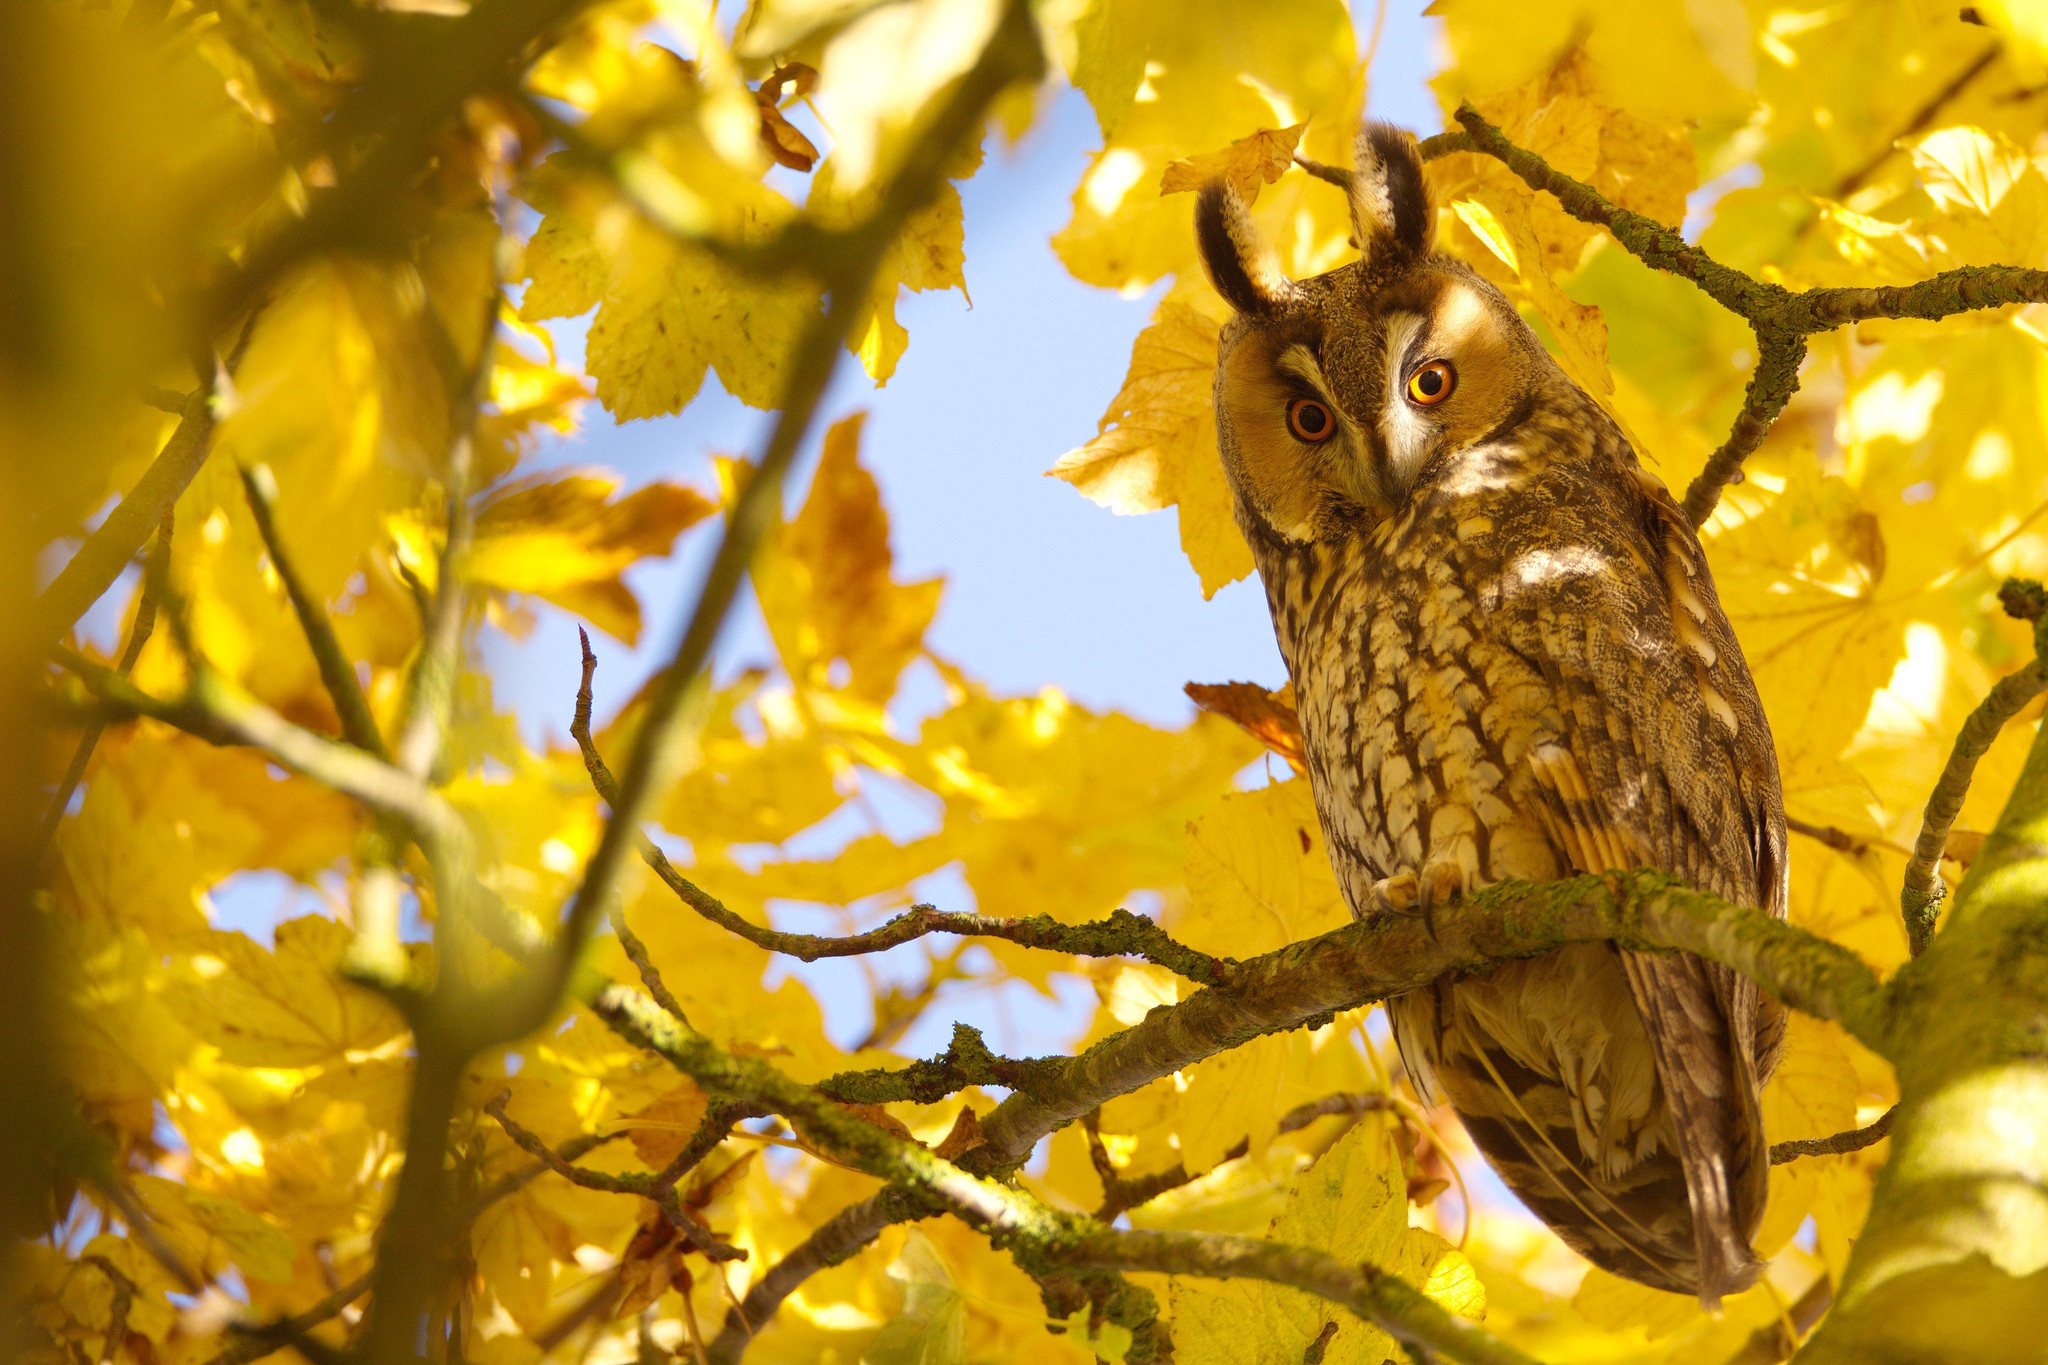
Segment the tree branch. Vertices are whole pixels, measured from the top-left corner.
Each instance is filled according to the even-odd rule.
[[[128,640],[114,670],[124,678],[129,675],[154,631],[161,589],[168,571],[168,560],[175,522],[173,503],[166,505],[145,569],[143,593],[138,603]],[[103,719],[88,721],[67,768],[50,799],[34,843],[30,867],[41,868],[71,800],[86,771],[107,725]]]
[[[1794,1140],[1774,1144],[1769,1151],[1770,1164],[1777,1165],[1806,1156],[1844,1154],[1864,1149],[1890,1136],[1897,1110],[1895,1105],[1869,1125],[1822,1138]]]
[[[1529,1365],[1528,1358],[1471,1323],[1455,1318],[1399,1277],[1373,1268],[1350,1266],[1327,1253],[1249,1238],[1206,1234],[1120,1231],[1052,1209],[1020,1190],[971,1174],[919,1145],[863,1121],[758,1060],[739,1058],[682,1029],[645,997],[624,987],[607,986],[590,1002],[593,1010],[623,1036],[657,1053],[708,1089],[769,1105],[804,1131],[809,1139],[869,1174],[925,1195],[980,1230],[1033,1274],[1080,1269],[1138,1270],[1222,1278],[1253,1278],[1300,1288],[1345,1306],[1399,1340],[1474,1365]],[[1111,1316],[1127,1327],[1150,1322],[1149,1294],[1131,1293]]]
[[[1424,144],[1426,156],[1473,150],[1501,161],[1533,189],[1551,194],[1572,218],[1606,229],[1621,246],[1653,268],[1685,278],[1750,324],[1758,344],[1758,360],[1730,434],[1687,489],[1682,506],[1695,527],[1703,524],[1714,509],[1723,486],[1738,479],[1743,461],[1756,450],[1797,389],[1806,349],[1805,337],[1856,321],[1883,318],[1935,319],[1973,310],[2048,299],[2048,272],[2009,266],[1974,266],[1949,271],[1910,286],[1790,290],[1720,263],[1672,229],[1611,202],[1589,186],[1551,167],[1542,157],[1517,146],[1468,104],[1455,113],[1463,134],[1445,134]]]
[[[671,1224],[697,1250],[713,1261],[745,1260],[748,1254],[722,1240],[687,1212],[676,1197],[675,1184],[688,1167],[680,1164],[681,1155],[689,1155],[689,1148],[661,1172],[649,1174],[628,1173],[615,1175],[578,1166],[552,1150],[537,1136],[509,1117],[504,1108],[510,1092],[501,1092],[484,1106],[517,1146],[540,1161],[549,1171],[580,1187],[609,1193],[640,1196],[658,1204]]]
[[[184,403],[181,420],[152,464],[36,599],[31,611],[35,624],[31,637],[42,648],[56,642],[114,583],[195,476],[210,452],[215,423],[212,410],[213,376],[210,370]]]
[[[685,877],[651,840],[642,835],[637,842],[641,858],[679,899],[707,920],[758,947],[808,961],[881,952],[936,933],[995,938],[1025,946],[1084,956],[1136,956],[1204,985],[1226,982],[1235,964],[1231,959],[1218,959],[1178,943],[1152,920],[1118,907],[1102,920],[1071,926],[1046,915],[1009,919],[962,912],[943,912],[921,903],[864,933],[838,937],[780,931],[748,921]],[[582,633],[582,674],[571,729],[596,792],[617,811],[620,789],[591,734],[592,680],[597,662],[586,634]]]
[[[971,1086],[994,1084],[1022,1092],[1035,1090],[1043,1080],[1060,1069],[1064,1058],[1011,1059],[989,1051],[979,1030],[957,1021],[948,1047],[938,1058],[916,1061],[903,1068],[842,1072],[816,1083],[820,1093],[848,1103],[870,1104],[903,1101],[930,1104]]]
[[[1124,1178],[1113,1163],[1097,1127],[1095,1110],[1084,1118],[1092,1164],[1103,1186],[1104,1200],[1093,1216],[1098,1222],[1110,1223],[1125,1212],[1207,1176],[1210,1172],[1190,1173],[1180,1161],[1165,1170],[1133,1178]],[[1284,1134],[1303,1129],[1320,1118],[1341,1115],[1356,1117],[1375,1110],[1396,1110],[1389,1096],[1357,1093],[1337,1093],[1299,1105],[1280,1116],[1276,1132]],[[1249,1140],[1244,1138],[1223,1153],[1223,1162],[1239,1159],[1249,1153]]]
[[[1665,874],[1639,871],[1545,883],[1501,882],[1433,915],[1434,930],[1420,919],[1387,917],[1356,923],[1240,963],[1228,988],[1207,988],[1039,1072],[1034,1093],[1015,1092],[980,1121],[986,1143],[965,1159],[978,1170],[1005,1170],[1022,1161],[1040,1138],[1113,1098],[1264,1034],[1311,1025],[1331,1015],[1406,991],[1452,972],[1483,971],[1502,961],[1534,956],[1574,942],[1609,941],[1637,950],[1686,950],[1741,971],[1789,1006],[1838,1022],[1881,1055],[1888,1050],[1886,989],[1864,963],[1839,946],[1768,916],[1684,886]]]
[[[1965,800],[1977,764],[2008,722],[2048,685],[2048,670],[2044,670],[2040,640],[2044,620],[2041,585],[2008,580],[2000,594],[2009,615],[2034,622],[2037,635],[2037,658],[1996,683],[1963,724],[1924,811],[1920,831],[1902,881],[1901,907],[1913,956],[1918,957],[1932,941],[1937,913],[1947,891],[1938,870],[1949,836]]]
[[[343,737],[356,747],[382,760],[390,758],[351,661],[339,642],[323,603],[308,587],[283,543],[276,527],[275,508],[278,491],[275,476],[266,465],[257,464],[240,470],[245,496],[266,551],[293,608],[339,720]]]
[[[468,838],[459,816],[431,789],[371,755],[296,725],[203,667],[196,666],[186,694],[176,699],[161,699],[133,685],[118,672],[61,645],[52,656],[117,715],[154,719],[214,744],[251,746],[286,767],[399,821],[427,847],[439,847]]]
[[[710,1365],[737,1365],[757,1329],[769,1324],[786,1298],[814,1274],[838,1265],[860,1252],[890,1225],[929,1216],[939,1211],[936,1206],[899,1187],[890,1187],[841,1211],[823,1223],[755,1282],[740,1303],[729,1310],[718,1336],[708,1344],[706,1355]]]
[[[273,1323],[252,1325],[232,1324],[229,1328],[230,1342],[208,1361],[206,1365],[246,1365],[288,1347],[304,1350],[311,1331],[338,1315],[368,1292],[373,1274],[367,1272],[300,1313]]]
[[[810,425],[869,284],[906,218],[935,194],[958,147],[979,130],[990,104],[1015,80],[1035,77],[1044,64],[1028,5],[1012,0],[983,51],[909,150],[872,214],[843,241],[844,252],[826,271],[829,299],[826,311],[808,325],[797,343],[777,420],[759,461],[730,508],[724,532],[676,650],[647,687],[641,721],[600,841],[564,917],[557,939],[565,948],[528,991],[527,1028],[537,1026],[565,987],[575,951],[614,892],[628,854],[646,844],[640,827],[671,780],[681,752],[678,730],[690,699],[703,685],[709,654],[761,539],[780,512],[782,482]]]

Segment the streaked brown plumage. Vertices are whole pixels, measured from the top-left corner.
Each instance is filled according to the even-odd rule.
[[[1502,295],[1460,262],[1432,253],[1433,212],[1412,138],[1379,124],[1362,131],[1349,190],[1362,260],[1305,282],[1286,279],[1227,184],[1208,187],[1197,215],[1210,276],[1238,315],[1223,331],[1215,389],[1220,450],[1295,688],[1313,791],[1336,870],[1355,915],[1407,913],[1490,881],[1643,866],[1668,870],[1734,901],[1785,914],[1785,835],[1774,752],[1765,718],[1692,528],[1607,414],[1560,370]],[[1752,1283],[1768,1165],[1757,1096],[1782,1040],[1782,1015],[1747,982],[1689,955],[1654,956],[1587,944],[1411,993],[1389,1009],[1403,1058],[1424,1094],[1453,1106],[1502,1178],[1573,1247],[1610,1272],[1711,1303]],[[1410,380],[1436,359],[1451,366],[1448,395],[1409,389]]]

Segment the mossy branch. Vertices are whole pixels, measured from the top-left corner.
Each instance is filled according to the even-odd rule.
[[[1536,956],[1574,942],[1607,941],[1638,950],[1683,950],[1732,967],[1790,1006],[1839,1023],[1880,1054],[1887,1052],[1887,992],[1873,972],[1848,950],[1759,912],[1688,887],[1665,874],[1637,870],[1549,883],[1502,882],[1433,914],[1431,921],[1389,916],[1349,925],[1238,964],[1230,986],[1203,989],[1039,1073],[1035,1091],[1013,1093],[980,1122],[986,1143],[969,1158],[977,1169],[1008,1169],[1024,1159],[1038,1140],[1107,1101],[1259,1036],[1312,1025],[1333,1015],[1416,988],[1449,973],[1484,971],[1504,961]]]
[[[949,1047],[938,1058],[916,1061],[903,1068],[842,1072],[816,1083],[821,1093],[844,1102],[866,1104],[895,1102],[934,1103],[971,1086],[995,1085],[1026,1093],[1036,1091],[1045,1079],[1059,1073],[1064,1058],[1013,1059],[990,1052],[979,1030],[956,1021]]]
[[[1121,1231],[1047,1206],[1023,1191],[971,1173],[921,1146],[864,1121],[762,1062],[734,1056],[679,1026],[647,998],[622,986],[607,986],[589,1002],[595,1012],[624,1037],[657,1053],[707,1089],[773,1107],[818,1146],[872,1176],[920,1193],[983,1232],[1034,1275],[1088,1269],[1148,1271],[1220,1278],[1251,1278],[1300,1288],[1342,1305],[1403,1342],[1473,1365],[1529,1365],[1529,1358],[1472,1324],[1455,1318],[1412,1286],[1387,1272],[1348,1264],[1325,1252],[1251,1238],[1205,1234]],[[1110,1320],[1148,1327],[1156,1314],[1149,1295],[1134,1290],[1124,1296]]]
[[[1772,1145],[1768,1152],[1771,1165],[1778,1165],[1803,1157],[1822,1155],[1838,1155],[1859,1151],[1887,1138],[1891,1132],[1897,1111],[1896,1105],[1869,1125],[1821,1138],[1790,1140]]]
[[[1751,326],[1758,344],[1758,359],[1730,433],[1686,491],[1682,506],[1695,527],[1704,523],[1716,505],[1723,486],[1738,479],[1743,461],[1756,450],[1797,389],[1808,336],[1858,321],[1886,318],[1938,319],[1970,311],[2019,303],[2048,301],[2048,272],[2012,266],[1974,266],[1949,271],[1909,286],[1791,290],[1723,264],[1667,226],[1612,202],[1584,183],[1551,167],[1541,156],[1518,146],[1468,104],[1455,113],[1463,131],[1427,140],[1425,156],[1470,150],[1498,159],[1533,189],[1551,194],[1572,218],[1606,229],[1618,244],[1653,268],[1687,279]]]

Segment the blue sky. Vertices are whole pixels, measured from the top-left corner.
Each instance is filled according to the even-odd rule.
[[[1073,281],[1047,240],[1068,218],[1070,195],[1100,141],[1093,115],[1077,91],[1061,90],[1016,149],[991,138],[987,164],[963,187],[969,303],[957,292],[905,296],[897,309],[911,342],[894,378],[877,390],[849,356],[842,364],[815,434],[852,410],[870,409],[863,452],[890,510],[899,578],[944,575],[949,584],[929,645],[1001,694],[1031,693],[1051,683],[1091,709],[1119,709],[1158,724],[1182,724],[1192,711],[1180,690],[1186,681],[1285,680],[1256,582],[1235,583],[1206,603],[1180,549],[1175,513],[1118,518],[1044,473],[1062,453],[1088,439],[1125,373],[1132,341],[1148,319],[1155,297],[1128,299]],[[591,464],[614,468],[632,484],[660,476],[710,487],[710,455],[758,449],[769,419],[719,391],[715,378],[682,415],[619,425],[593,403],[581,433],[543,448],[537,466]],[[542,626],[526,644],[498,643],[491,659],[502,701],[516,708],[532,737],[564,736],[578,668],[573,622],[545,611]],[[602,697],[625,698],[671,646],[713,537],[700,527],[674,561],[645,565],[631,577],[649,622],[637,651],[600,641]],[[1428,135],[1442,125],[1424,81],[1435,68],[1433,21],[1421,17],[1419,0],[1391,4],[1373,69],[1368,111]],[[720,652],[722,671],[769,657],[769,646],[749,604],[738,613]],[[584,321],[556,327],[565,355],[578,358]],[[1370,9],[1359,17],[1362,43],[1370,34]]]
[[[948,587],[928,644],[1000,694],[1028,694],[1053,684],[1090,709],[1118,709],[1158,724],[1181,725],[1193,714],[1181,688],[1188,681],[1256,680],[1276,687],[1286,678],[1256,581],[1235,583],[1207,602],[1179,547],[1174,513],[1119,518],[1044,473],[1062,453],[1091,437],[1157,297],[1125,298],[1073,281],[1049,247],[1100,136],[1092,112],[1076,91],[1060,90],[1015,149],[992,139],[985,167],[963,187],[967,292],[904,296],[897,313],[911,335],[909,349],[886,388],[876,389],[850,357],[843,362],[806,456],[831,420],[868,408],[863,454],[889,508],[899,578],[944,575]],[[709,486],[711,455],[757,450],[769,419],[723,394],[713,377],[690,408],[678,416],[618,425],[593,404],[582,432],[543,448],[537,466],[591,464],[613,468],[633,484],[658,476]],[[916,1055],[942,1049],[955,1019],[984,1027],[994,1045],[1015,1052],[1059,1050],[1087,1024],[1094,992],[1077,979],[1052,1003],[1014,982],[998,990],[952,986],[897,1046]],[[573,621],[546,609],[526,643],[495,642],[490,660],[502,703],[516,710],[533,740],[564,737],[578,670]],[[672,645],[714,539],[700,527],[673,561],[645,564],[629,579],[641,594],[648,625],[638,649],[598,640],[600,714],[630,695]],[[1373,67],[1367,111],[1428,135],[1442,123],[1424,81],[1436,68],[1434,23],[1408,0],[1389,8]],[[871,1022],[869,968],[882,979],[913,983],[924,976],[924,945],[909,945],[882,958],[792,965],[823,1003],[830,1033],[844,1045],[864,1035]],[[773,656],[750,600],[738,609],[718,653],[721,674]],[[960,879],[941,873],[916,890],[948,909],[972,903]],[[836,920],[788,907],[777,914],[791,928],[837,932]],[[584,321],[556,326],[565,358],[578,356]],[[1360,17],[1361,43],[1370,40],[1370,14]],[[903,808],[905,836],[919,812]]]
[[[1118,709],[1158,724],[1183,725],[1193,712],[1180,688],[1188,681],[1256,680],[1276,687],[1285,677],[1256,581],[1238,582],[1207,602],[1179,547],[1174,513],[1119,518],[1044,473],[1063,452],[1087,440],[1124,375],[1132,344],[1157,296],[1129,299],[1074,282],[1049,247],[1099,137],[1093,114],[1076,91],[1059,90],[1016,148],[992,139],[985,167],[963,187],[969,303],[958,292],[905,296],[897,310],[911,341],[891,382],[878,391],[849,357],[842,364],[795,480],[800,489],[824,428],[852,410],[870,410],[863,451],[890,511],[899,578],[943,575],[949,584],[928,644],[1000,694],[1028,694],[1052,684],[1092,710]],[[546,442],[524,471],[588,465],[614,470],[632,487],[658,477],[712,487],[711,456],[755,452],[770,420],[721,392],[715,379],[682,415],[619,425],[593,402],[575,436]],[[1077,978],[1051,1003],[1014,982],[1000,991],[952,987],[898,1047],[921,1054],[942,1048],[955,1018],[983,1027],[1005,1051],[1059,1050],[1086,1024],[1094,993]],[[530,741],[564,743],[579,670],[575,620],[542,604],[536,630],[522,643],[492,632],[485,647],[500,706],[517,714]],[[596,634],[599,715],[616,708],[671,649],[716,535],[708,525],[687,534],[677,556],[632,571],[647,624],[637,649]],[[1442,125],[1424,81],[1436,69],[1434,21],[1421,17],[1419,0],[1390,5],[1372,73],[1367,110],[1427,135]],[[823,1002],[832,1035],[847,1044],[870,1026],[868,965],[887,981],[922,978],[924,945],[907,945],[882,959],[793,965]],[[277,920],[314,908],[312,893],[275,874],[239,876],[214,891],[215,923],[266,939]],[[751,599],[743,599],[717,653],[721,674],[773,658]],[[941,873],[917,889],[946,908],[969,908],[970,894],[957,877]],[[579,364],[586,318],[552,325],[565,361]],[[796,909],[788,926],[836,932],[836,922]],[[919,813],[881,789],[877,803],[912,826]],[[1362,44],[1370,37],[1370,12],[1360,18]]]

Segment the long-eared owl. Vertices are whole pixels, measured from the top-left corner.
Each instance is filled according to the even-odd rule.
[[[1288,279],[1229,184],[1211,184],[1198,200],[1198,239],[1212,281],[1236,314],[1222,332],[1215,388],[1220,453],[1296,693],[1312,790],[1338,879],[1356,916],[1419,912],[1490,881],[1642,867],[1666,870],[1733,901],[1785,915],[1786,845],[1778,773],[1766,719],[1691,525],[1609,416],[1555,364],[1505,296],[1463,264],[1433,250],[1434,212],[1414,139],[1376,123],[1362,130],[1347,186],[1361,259],[1309,280]],[[1591,943],[1419,989],[1389,1003],[1394,1034],[1409,1074],[1430,1101],[1450,1104],[1502,1179],[1572,1247],[1609,1272],[1713,1304],[1752,1283],[1768,1167],[1758,1096],[1783,1041],[1783,1012],[1735,974],[1688,954],[1649,955]]]

